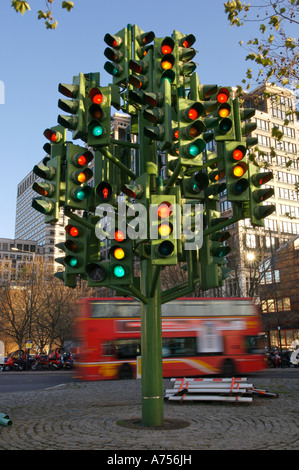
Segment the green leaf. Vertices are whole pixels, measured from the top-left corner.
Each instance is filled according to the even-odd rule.
[[[31,10],[30,6],[27,1],[15,0],[13,1],[11,6],[16,10],[14,11],[19,12],[23,15],[26,11],[27,10]]]
[[[263,24],[261,24],[259,30],[260,28],[260,30],[263,34],[266,30],[266,26]]]
[[[68,9],[66,10],[69,11],[74,7],[74,3],[71,1],[63,1],[62,4],[62,8]]]

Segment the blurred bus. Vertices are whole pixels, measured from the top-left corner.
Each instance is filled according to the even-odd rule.
[[[260,316],[257,308],[250,299],[240,298],[181,298],[162,305],[162,339],[163,377],[214,376],[229,376],[258,371],[265,368],[264,353],[265,342],[261,330]],[[79,377],[85,380],[97,380],[135,378],[137,373],[137,358],[142,358],[140,332],[141,328],[140,303],[132,299],[116,297],[117,298],[84,298],[79,301],[79,313],[75,326],[74,336],[79,345],[76,369]]]

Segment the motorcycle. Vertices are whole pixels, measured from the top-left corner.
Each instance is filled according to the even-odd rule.
[[[48,356],[46,355],[41,355],[37,354],[34,359],[34,363],[32,365],[32,370],[39,370],[39,371],[43,370],[47,370],[49,369],[49,365]]]
[[[271,351],[273,350],[269,351],[267,359],[268,365],[269,367],[273,368],[280,367],[281,365],[281,358],[278,352],[279,351]]]
[[[56,347],[55,351],[48,356],[49,366],[50,370],[56,370],[64,368],[67,369],[71,369],[73,366],[74,362],[71,353],[68,352],[63,349],[57,348]]]

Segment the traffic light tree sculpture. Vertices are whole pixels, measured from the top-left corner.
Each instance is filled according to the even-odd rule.
[[[70,114],[58,116],[60,133],[53,127],[46,135],[50,140],[50,149],[42,164],[35,168],[35,173],[46,182],[33,185],[42,198],[33,202],[34,207],[45,214],[47,222],[57,222],[57,211],[61,206],[69,220],[66,230],[66,242],[60,247],[66,254],[59,261],[66,269],[59,276],[67,286],[75,287],[77,278],[86,279],[89,285],[107,287],[138,300],[141,306],[142,394],[142,422],[149,426],[163,426],[163,412],[161,304],[193,292],[198,282],[203,290],[221,285],[226,274],[225,259],[230,250],[225,242],[229,237],[228,226],[248,216],[255,225],[262,225],[264,217],[273,212],[273,206],[263,206],[262,201],[270,197],[273,193],[260,187],[273,176],[259,173],[248,163],[247,150],[252,143],[246,136],[253,128],[244,122],[253,115],[251,110],[241,110],[230,86],[201,85],[196,72],[194,36],[175,31],[169,36],[156,38],[153,31],[145,32],[135,25],[129,25],[115,34],[106,33],[104,39],[107,44],[105,70],[113,77],[113,83],[102,87],[99,73],[78,74],[71,85],[59,84],[59,90],[67,99],[59,99],[59,107]],[[175,266],[183,261],[188,271],[188,281],[162,292],[160,273],[165,266]],[[132,116],[130,131],[125,140],[115,140],[111,133],[111,106]],[[221,218],[218,210],[219,194],[225,190],[234,210],[230,218]],[[73,139],[81,139],[85,145],[76,145],[66,140],[65,131],[71,131]],[[108,239],[109,257],[102,260],[102,246]],[[208,151],[208,145],[213,139],[216,143],[216,152]],[[134,273],[135,260],[138,262],[140,276]],[[111,224],[103,225],[109,215]],[[184,212],[186,205],[190,209],[187,216]]]

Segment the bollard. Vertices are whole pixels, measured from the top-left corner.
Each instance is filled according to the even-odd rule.
[[[10,421],[9,416],[3,413],[0,413],[0,425],[3,426],[7,426],[7,427],[12,425],[13,424],[11,420]]]

